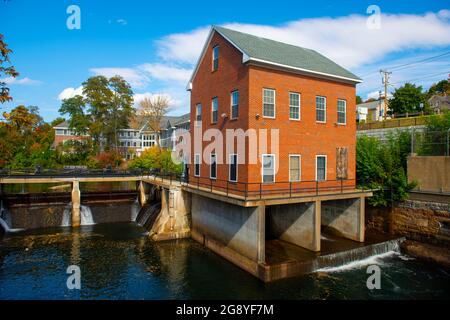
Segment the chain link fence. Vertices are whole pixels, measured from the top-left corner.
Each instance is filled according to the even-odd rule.
[[[411,153],[416,154],[419,156],[450,156],[450,129],[443,131],[431,131],[426,129],[424,130],[411,130]]]

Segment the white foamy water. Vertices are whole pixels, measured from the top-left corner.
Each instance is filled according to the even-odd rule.
[[[131,221],[135,222],[138,214],[140,210],[140,205],[138,200],[137,198],[133,204],[132,203],[131,210]]]
[[[0,211],[0,226],[4,229],[6,233],[11,233],[18,232],[24,230],[19,228],[14,229],[10,227],[12,225],[11,218],[9,211],[5,208],[4,209],[3,204],[1,204]]]
[[[88,225],[94,225],[95,223],[92,213],[91,209],[87,206],[82,205],[80,208],[81,222],[81,226]],[[70,202],[66,207],[63,213],[63,217],[62,221],[61,226],[66,227],[70,227],[71,225],[71,217],[72,205]]]
[[[81,224],[82,226],[87,225],[94,225],[95,223],[93,218],[91,209],[87,206],[83,206],[83,204],[80,209],[81,213]]]
[[[329,273],[338,272],[342,272],[354,269],[359,269],[365,266],[377,264],[375,265],[382,265],[383,263],[382,259],[396,255],[400,255],[399,251],[389,251],[384,253],[371,256],[367,258],[350,262],[340,266],[334,267],[328,267],[319,269],[314,272],[325,272]]]

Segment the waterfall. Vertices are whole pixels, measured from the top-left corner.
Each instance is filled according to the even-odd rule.
[[[81,225],[94,225],[95,223],[92,214],[91,210],[88,206],[84,206],[82,205],[80,209],[81,217]]]
[[[92,213],[91,209],[87,206],[81,205],[80,210],[81,222],[81,226],[88,225],[93,225],[95,224]],[[63,216],[61,226],[64,227],[70,227],[71,225],[72,213],[72,203],[69,203],[66,207],[63,213]]]
[[[61,226],[64,227],[70,227],[71,225],[71,217],[72,205],[73,204],[69,203],[64,210],[63,215],[62,223]]]
[[[137,217],[140,210],[140,206],[139,201],[137,198],[133,204],[132,203],[131,210],[131,221],[135,222]]]
[[[3,205],[3,203],[4,202],[0,201],[0,226],[4,229],[6,233],[16,232],[24,230],[25,229],[13,229],[10,227],[12,224],[11,215],[9,211]]]
[[[157,203],[149,204],[142,207],[139,212],[136,219],[136,223],[140,226],[143,227],[148,230],[152,227],[158,216],[161,210],[161,204],[162,203],[158,202]]]
[[[400,255],[400,245],[406,238],[400,238],[370,245],[336,253],[324,255],[318,258],[318,264],[319,268],[315,272],[339,272],[361,268],[365,266],[382,263],[382,259],[388,257],[396,255]]]

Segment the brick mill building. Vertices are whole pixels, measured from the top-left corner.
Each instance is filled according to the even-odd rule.
[[[257,184],[264,183],[263,188],[287,188],[288,183],[294,183],[294,188],[311,188],[314,181],[319,181],[322,187],[343,183],[348,186],[355,186],[355,147],[356,143],[355,104],[355,85],[362,81],[352,73],[315,51],[219,27],[213,27],[207,40],[189,85],[191,93],[191,123],[201,121],[203,131],[212,128],[220,129],[225,136],[225,129],[257,129],[279,129],[279,152],[270,149],[263,153],[258,152],[258,164],[248,164],[236,159],[244,155],[227,154],[223,149],[223,163],[214,164],[214,150],[211,165],[205,160],[212,155],[202,155],[191,148],[190,177],[206,184],[211,177],[216,188],[223,187],[225,181],[237,183],[229,188],[242,189],[246,183],[248,189],[262,188]],[[246,145],[245,155],[248,160],[251,146]],[[203,149],[210,143],[204,141]],[[195,126],[191,126],[191,134]]]

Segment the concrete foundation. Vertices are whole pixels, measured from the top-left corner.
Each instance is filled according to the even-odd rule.
[[[159,241],[184,238],[190,237],[190,228],[191,200],[191,194],[178,188],[169,188],[171,189],[162,188],[161,193],[161,211],[153,226],[149,232],[150,237],[155,241]]]
[[[345,238],[360,242],[364,241],[365,226],[364,225],[365,199],[364,197],[353,199],[347,199],[326,201],[322,201],[321,220],[321,224],[329,230],[334,233]]]
[[[259,271],[259,264],[263,264],[265,260],[265,206],[253,207],[243,207],[192,194],[192,238],[222,256],[249,272],[257,276]]]
[[[320,223],[321,225],[320,208],[321,204],[319,200],[315,202],[302,203],[287,205],[278,205],[268,207],[266,220],[267,232],[268,238],[273,238],[278,239],[297,245],[315,252],[320,251]]]

